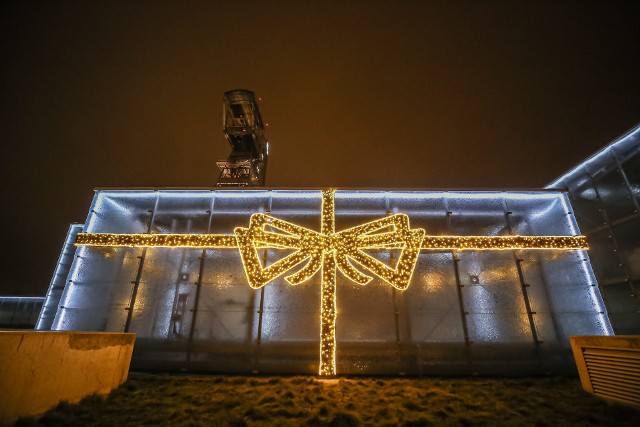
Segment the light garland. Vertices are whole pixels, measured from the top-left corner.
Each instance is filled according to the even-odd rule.
[[[84,246],[123,247],[166,247],[171,248],[175,247],[192,248],[207,248],[234,249],[238,247],[236,239],[234,235],[199,234],[123,234],[101,233],[78,233],[76,238],[75,245]]]
[[[302,263],[307,263],[300,269],[284,278],[288,283],[295,286],[308,280],[321,270],[320,376],[332,376],[336,374],[335,364],[336,344],[335,334],[336,314],[336,269],[356,284],[365,285],[371,281],[372,277],[356,269],[354,263],[401,291],[408,287],[421,250],[453,251],[476,250],[518,250],[523,249],[568,250],[588,249],[585,236],[426,236],[423,229],[410,229],[409,216],[402,214],[395,214],[335,233],[335,190],[322,191],[321,233],[263,214],[252,214],[248,228],[236,227],[233,234],[138,234],[78,233],[75,245],[106,247],[173,247],[212,249],[239,249],[244,269],[250,286],[254,289],[260,288]],[[288,249],[294,252],[266,267],[262,266],[258,252],[258,248]],[[365,249],[376,250],[402,249],[394,269],[366,253]]]
[[[424,250],[452,250],[456,251],[473,250],[521,250],[525,249],[548,250],[587,250],[589,247],[585,236],[527,236],[514,235],[510,236],[425,236],[420,247]]]
[[[420,246],[421,250],[452,250],[457,251],[474,250],[522,250],[526,249],[545,250],[589,250],[588,244],[585,236],[517,236],[425,236]],[[238,242],[235,235],[227,234],[123,234],[101,233],[79,233],[74,244],[78,246],[117,247],[152,247],[214,249],[238,249]],[[362,249],[396,249],[401,247],[403,243],[395,243],[377,244],[374,239],[368,239],[366,243],[362,241],[358,246]],[[258,247],[263,248],[267,245],[259,242]]]

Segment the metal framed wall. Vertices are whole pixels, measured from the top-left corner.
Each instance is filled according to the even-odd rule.
[[[640,334],[640,131],[639,125],[549,185],[550,188],[566,188],[575,211],[577,220],[583,233],[587,236],[591,249],[590,253],[593,267],[615,333],[619,335]]]
[[[524,375],[574,372],[568,336],[573,335],[604,335],[612,333],[586,251],[430,251],[421,253],[409,288],[401,292],[378,280],[361,287],[338,275],[337,294],[337,373],[342,374],[387,375]],[[279,278],[258,291],[249,287],[238,250],[208,250],[181,248],[99,248],[80,247],[76,251],[52,330],[132,331],[138,335],[132,363],[133,369],[202,371],[233,373],[317,373],[320,325],[320,285],[317,276],[294,288]],[[565,194],[557,192],[498,192],[384,191],[337,190],[335,195],[336,229],[340,230],[395,213],[408,214],[413,228],[424,228],[429,235],[574,235],[579,233]],[[97,190],[84,230],[93,233],[205,233],[232,234],[236,226],[247,226],[252,213],[265,213],[314,230],[320,230],[321,190],[211,190]],[[280,250],[262,249],[262,257],[268,264],[282,256]],[[394,249],[374,255],[386,263],[398,256]]]

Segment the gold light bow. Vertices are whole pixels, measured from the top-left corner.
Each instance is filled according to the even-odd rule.
[[[265,214],[252,214],[248,228],[238,227],[234,229],[235,235],[195,234],[135,234],[79,233],[74,244],[90,246],[143,247],[239,248],[249,284],[254,289],[262,287],[293,268],[306,261],[301,269],[285,277],[286,281],[292,285],[299,285],[321,271],[321,306],[320,375],[335,375],[336,270],[341,271],[347,278],[360,285],[368,284],[373,278],[355,268],[353,263],[377,276],[397,289],[403,290],[408,287],[421,250],[506,250],[527,249],[568,250],[588,249],[585,236],[426,236],[423,229],[410,229],[408,216],[401,214],[393,215],[335,233],[335,202],[333,190],[322,191],[321,231],[317,232]],[[401,253],[394,267],[388,266],[363,251],[376,249],[400,249]],[[268,266],[262,267],[257,250],[266,248],[291,250],[295,251]]]
[[[236,239],[251,288],[260,288],[297,265],[308,260],[307,264],[299,271],[286,277],[285,280],[292,285],[298,285],[309,279],[322,268],[324,257],[333,257],[336,267],[350,280],[361,285],[367,285],[373,278],[360,272],[351,263],[355,262],[401,291],[408,287],[421,247],[425,233],[423,229],[410,230],[408,217],[403,214],[397,214],[335,233],[321,233],[263,214],[255,214],[251,216],[249,228],[235,228]],[[392,268],[364,252],[363,249],[395,248],[402,249],[396,265]],[[267,247],[296,251],[265,268],[261,266],[258,251],[258,247]],[[266,231],[264,227],[269,227],[287,234]],[[393,230],[380,233],[375,233],[389,228]]]
[[[373,278],[357,270],[351,263],[354,261],[396,288],[402,290],[408,287],[421,247],[425,233],[423,229],[410,230],[408,217],[400,213],[335,233],[335,209],[334,190],[323,191],[321,226],[321,233],[263,214],[255,214],[251,216],[249,228],[236,227],[234,231],[249,283],[252,288],[260,288],[306,260],[304,268],[284,278],[289,284],[297,285],[311,278],[316,272],[321,271],[321,306],[320,375],[335,375],[336,269],[340,270],[349,279],[361,285],[367,284]],[[402,250],[395,267],[390,267],[365,253],[363,249],[378,249],[382,248],[398,248]],[[296,251],[265,268],[261,264],[258,251],[258,247],[267,247]],[[266,227],[280,232],[267,231]]]

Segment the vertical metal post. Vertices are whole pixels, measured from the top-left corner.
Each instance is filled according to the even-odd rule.
[[[468,330],[467,317],[468,313],[465,308],[462,290],[464,286],[461,281],[459,267],[460,260],[457,255],[456,251],[452,250],[451,253],[453,263],[455,280],[456,280],[456,288],[458,300],[458,304],[465,343],[467,357],[467,361],[470,373],[476,375],[475,368],[474,370],[471,344],[474,344],[470,339]],[[452,231],[451,217],[453,213],[449,209],[448,200],[445,199],[445,203],[447,226],[449,234],[453,234]]]
[[[193,340],[195,332],[198,311],[202,284],[202,279],[204,272],[204,267],[206,256],[206,249],[203,249],[200,257],[198,277],[195,283],[196,291],[194,305],[192,310],[192,316],[187,348],[187,355],[185,365],[185,370],[188,370],[193,350]],[[209,210],[207,211],[208,215],[207,233],[211,233],[212,218],[213,214],[215,199],[215,193],[212,192],[210,206]]]
[[[535,323],[534,317],[537,313],[533,311],[530,303],[530,299],[528,295],[528,288],[530,285],[526,283],[524,276],[522,267],[523,259],[519,257],[517,251],[513,251],[513,256],[515,261],[520,284],[523,297],[533,340],[536,345],[540,345],[542,342],[539,338],[538,332]]]
[[[539,335],[535,324],[534,315],[537,313],[532,310],[528,293],[529,284],[526,283],[524,276],[522,265],[524,260],[518,256],[518,251],[514,250],[512,252],[516,267],[520,285],[522,296],[524,301],[531,333],[535,345],[538,346],[543,342],[539,339]],[[503,204],[505,221],[509,235],[514,235],[511,219],[512,212],[509,209],[506,199],[503,196]]]
[[[399,319],[400,315],[397,298],[397,289],[392,287],[392,294],[394,315],[395,329],[395,356],[399,374],[404,375],[404,371],[402,369],[401,349],[400,348],[401,339],[400,330],[400,323]],[[391,266],[395,266],[395,258],[394,254],[393,249],[389,249],[389,262]],[[388,196],[385,196],[386,208],[387,210],[386,215],[388,216],[392,215],[389,204]]]
[[[262,327],[263,319],[264,301],[265,287],[260,288],[260,294],[258,314],[258,327],[256,339],[256,354],[255,359],[254,368],[252,373],[259,373],[261,362],[261,349]],[[267,258],[265,254],[263,260],[265,258]],[[263,250],[266,254],[266,249]]]
[[[263,319],[264,303],[265,287],[261,287],[260,290],[259,308],[257,313],[258,315],[258,323],[256,341],[256,349],[254,366],[253,373],[257,374],[259,372],[261,356],[261,349],[262,329]],[[268,249],[264,248],[263,251],[263,255],[262,262],[265,267],[267,265]],[[269,216],[271,212],[272,198],[270,194],[269,199],[269,206],[265,213]],[[253,308],[253,303],[251,305]]]
[[[147,249],[145,246],[142,251],[141,255],[139,256],[140,260],[135,280],[130,283],[134,284],[131,294],[126,321],[124,327],[124,332],[129,332],[131,324],[134,308],[139,286],[140,280],[142,275]],[[153,209],[149,211],[150,215],[150,220],[147,229],[147,233],[151,232],[155,217],[159,201],[159,193],[156,192],[156,198]]]

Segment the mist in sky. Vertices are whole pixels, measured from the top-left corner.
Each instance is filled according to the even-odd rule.
[[[640,121],[640,1],[513,2],[441,1],[362,1],[347,2],[169,1],[81,1],[3,2],[1,6],[1,114],[2,231],[4,246],[0,295],[44,295],[70,222],[84,222],[95,187],[214,187],[218,175],[215,160],[226,158],[230,150],[222,133],[222,94],[231,89],[249,89],[262,99],[260,106],[270,144],[267,187],[453,188],[540,188]]]

